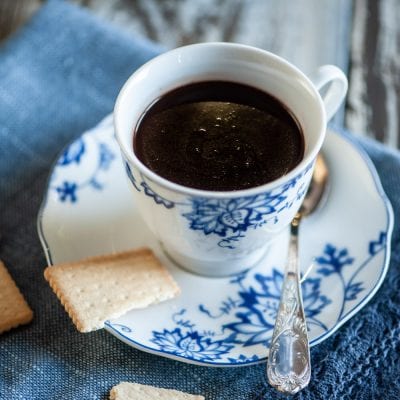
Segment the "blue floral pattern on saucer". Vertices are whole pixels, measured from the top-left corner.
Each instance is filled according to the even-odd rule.
[[[86,149],[92,147],[85,142],[86,137],[81,137],[66,148],[57,162],[56,167],[58,172],[53,178],[51,186],[58,195],[59,202],[65,202],[76,203],[79,198],[79,192],[88,187],[100,191],[103,189],[103,183],[101,180],[101,174],[107,171],[110,167],[111,163],[115,160],[116,156],[115,152],[110,148],[108,144],[102,141],[94,141],[97,148],[97,158],[91,167],[90,173],[83,181],[77,177],[64,179],[55,183],[54,181],[57,176],[64,174],[63,170],[67,170],[73,167],[79,166],[87,154]]]
[[[195,360],[204,361],[211,361],[221,359],[222,355],[227,354],[234,346],[226,337],[219,338],[215,332],[205,331],[200,332],[196,329],[196,325],[183,318],[187,309],[183,309],[172,315],[172,319],[175,323],[176,327],[172,330],[165,329],[161,332],[154,331],[151,341],[159,347],[165,353],[169,353],[181,357],[187,357]]]
[[[274,268],[269,276],[258,273],[252,274],[249,270],[230,279],[229,284],[233,286],[229,297],[222,300],[212,312],[204,303],[198,305],[198,311],[213,319],[218,319],[229,316],[230,322],[221,324],[221,331],[217,332],[203,329],[193,322],[182,317],[187,313],[185,309],[171,315],[172,326],[162,331],[153,331],[151,340],[162,352],[199,361],[217,361],[227,357],[234,346],[250,347],[256,345],[269,346],[279,305],[281,287],[283,282],[283,274],[278,270]],[[340,249],[331,244],[326,244],[322,254],[315,258],[318,267],[313,275],[302,283],[303,302],[309,331],[312,326],[317,326],[325,332],[329,330],[326,324],[319,318],[324,309],[334,301],[331,297],[321,292],[321,278],[337,273],[343,286],[345,295],[341,303],[340,311],[337,317],[337,322],[341,320],[347,301],[356,301],[365,289],[362,281],[357,281],[358,276],[363,268],[370,262],[372,257],[385,248],[386,242],[386,235],[382,232],[378,240],[370,242],[369,248],[378,244],[374,253],[368,252],[366,258],[350,276],[345,277],[342,270],[347,266],[351,266],[355,260],[350,255],[348,249],[344,248]],[[254,354],[250,358],[257,361],[258,356]]]
[[[141,310],[134,310],[119,318],[105,322],[105,328],[129,345],[156,354],[191,363],[212,366],[240,366],[254,364],[265,360],[279,300],[283,269],[286,259],[287,237],[285,233],[280,236],[262,261],[251,269],[235,276],[215,279],[197,276],[178,268],[164,253],[159,243],[143,222],[132,199],[110,118],[91,131],[85,134],[61,155],[50,180],[47,195],[38,218],[39,234],[49,263],[59,263],[98,254],[145,246],[150,247],[174,277],[181,289],[181,295],[172,300]],[[312,262],[313,266],[302,285],[309,335],[313,345],[325,340],[347,320],[359,311],[374,295],[384,279],[387,270],[393,217],[391,209],[373,167],[363,152],[344,136],[330,131],[327,136],[324,151],[331,170],[331,188],[326,206],[303,222],[300,243],[300,261],[305,271]],[[176,204],[155,191],[151,182],[143,181],[140,176],[135,179],[137,189],[153,199],[155,206],[182,211],[193,230],[205,235],[214,235],[223,240],[257,228],[258,224],[271,223],[268,212],[273,209],[278,210],[286,206],[285,192],[275,193],[268,198],[252,197],[231,202],[198,200],[195,204],[190,198],[183,204]]]

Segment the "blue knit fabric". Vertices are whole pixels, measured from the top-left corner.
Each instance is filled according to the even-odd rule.
[[[133,70],[161,50],[147,41],[130,38],[73,5],[51,1],[34,16],[31,22],[0,47],[0,257],[6,264],[34,311],[35,317],[30,325],[16,329],[0,336],[0,399],[106,399],[112,386],[123,380],[182,390],[205,395],[207,399],[281,399],[286,398],[269,387],[265,379],[265,365],[234,368],[215,368],[195,366],[173,361],[131,348],[104,331],[82,334],[78,333],[43,277],[45,260],[36,231],[36,216],[46,187],[48,174],[56,156],[65,145],[110,112],[120,87]],[[301,399],[398,399],[400,395],[400,228],[395,224],[390,271],[383,285],[371,302],[329,339],[311,350],[313,371],[310,386],[293,398]],[[372,141],[362,140],[362,144],[368,152],[376,166],[384,187],[393,204],[396,220],[400,218],[400,154],[386,149]]]

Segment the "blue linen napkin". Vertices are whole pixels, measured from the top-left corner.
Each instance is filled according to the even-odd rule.
[[[265,379],[265,365],[236,368],[215,368],[194,366],[151,355],[129,347],[104,331],[82,334],[78,333],[43,277],[45,260],[36,232],[36,219],[52,163],[64,146],[111,111],[118,91],[131,72],[162,49],[148,41],[130,38],[73,5],[50,0],[26,26],[0,47],[0,227],[1,233],[0,254],[36,314],[31,325],[13,330],[0,336],[0,399],[106,399],[112,386],[123,380],[182,390],[205,395],[207,399],[286,399],[269,387]],[[398,399],[400,391],[400,227],[396,224],[393,237],[391,265],[383,286],[371,302],[329,339],[311,350],[313,371],[310,386],[293,398],[302,399]],[[394,209],[396,221],[400,216],[400,154],[370,140],[360,140],[375,164]]]

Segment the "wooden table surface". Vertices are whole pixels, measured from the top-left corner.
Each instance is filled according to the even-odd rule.
[[[94,13],[127,31],[133,37],[139,33],[170,48],[191,43],[209,41],[228,41],[244,43],[266,49],[284,57],[298,66],[306,73],[310,73],[319,65],[330,63],[340,66],[348,76],[350,85],[346,103],[341,112],[336,116],[335,123],[344,125],[356,134],[374,137],[392,147],[400,148],[400,0],[175,0],[69,0],[90,9]],[[0,38],[6,39],[10,32],[16,29],[41,5],[41,0],[0,0]]]

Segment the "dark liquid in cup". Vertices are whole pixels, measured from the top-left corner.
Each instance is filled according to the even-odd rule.
[[[135,128],[133,145],[135,153],[141,162],[154,172],[170,181],[192,188],[215,191],[224,191],[245,189],[258,186],[274,180],[284,175],[294,168],[302,160],[304,153],[304,138],[300,127],[293,115],[280,101],[268,94],[252,87],[238,83],[221,81],[205,81],[180,87],[162,96],[147,110]]]

